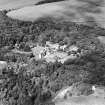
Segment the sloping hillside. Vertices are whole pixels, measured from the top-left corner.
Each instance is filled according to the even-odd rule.
[[[0,0],[0,10],[9,9],[14,9],[24,7],[24,6],[36,4],[38,2],[42,0]]]
[[[57,103],[54,105],[104,105],[105,103],[105,99],[99,98],[92,96],[78,96],[80,97],[75,97],[71,98],[68,100],[66,100],[62,102]]]
[[[104,27],[105,25],[105,1],[103,0],[97,0],[97,2],[94,0],[67,0],[65,1],[55,2],[49,3],[45,3],[41,5],[31,5],[27,7],[27,6],[23,8],[9,12],[7,15],[8,16],[12,18],[26,21],[34,21],[41,17],[46,17],[48,16],[60,19],[63,19],[67,21],[77,22],[79,24],[87,24],[92,26],[97,25],[102,26],[100,27]]]
[[[56,15],[56,17],[59,11],[59,15],[63,13],[60,13],[61,9],[63,12],[63,7],[61,7],[61,6],[54,3],[55,4],[47,4],[35,6],[36,5],[29,6],[16,10],[12,11],[8,13],[7,12],[7,16],[8,16],[14,19],[17,19],[25,21],[34,21],[42,17],[47,16],[51,16]]]

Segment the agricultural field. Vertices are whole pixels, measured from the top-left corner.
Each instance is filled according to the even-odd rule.
[[[105,28],[105,1],[103,0],[72,0],[60,0],[62,1],[56,0],[59,2],[49,2],[52,0],[45,0],[45,2],[43,1],[39,1],[39,6],[37,2],[36,5],[31,5],[25,6],[22,8],[16,9],[7,13],[7,17],[8,16],[14,19],[17,19],[25,21],[35,21],[40,18],[45,17],[51,17],[62,20],[70,21],[75,22],[79,24],[86,24],[90,26],[93,26],[98,25]]]

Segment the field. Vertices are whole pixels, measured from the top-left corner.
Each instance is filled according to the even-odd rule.
[[[69,0],[65,1],[51,3],[38,5],[33,5],[27,6],[23,8],[18,9],[13,11],[9,11],[11,12],[7,13],[7,16],[12,17],[12,18],[26,21],[34,21],[41,17],[48,17],[48,16],[60,19],[62,20],[63,19],[67,21],[78,22],[76,23],[83,24],[87,24],[91,26],[98,25],[102,27],[105,27],[105,5],[104,0],[99,0],[101,1],[97,0],[98,1],[92,0],[87,0],[89,1],[83,0]]]

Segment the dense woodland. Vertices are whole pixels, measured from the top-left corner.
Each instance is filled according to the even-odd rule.
[[[4,70],[1,76],[0,77],[1,82],[0,83],[0,91],[1,97],[0,97],[5,104],[6,105],[55,105],[51,101],[57,91],[58,91],[64,86],[72,85],[74,83],[80,82],[92,84],[103,85],[105,86],[105,45],[104,45],[98,41],[97,36],[104,36],[105,34],[105,29],[103,29],[97,26],[93,27],[91,27],[83,25],[79,25],[75,23],[71,22],[62,21],[55,20],[51,18],[41,18],[38,20],[32,23],[33,22],[27,22],[16,20],[11,19],[6,16],[6,11],[1,11],[0,14],[0,60],[2,60],[7,61],[9,66],[8,70]],[[14,47],[16,43],[20,44],[20,48],[24,51],[27,49],[30,51],[29,47],[27,43],[29,42],[36,43],[36,42],[40,43],[44,43],[49,40],[55,43],[63,44],[63,43],[71,45],[76,45],[80,48],[85,50],[86,54],[74,60],[69,60],[67,61],[63,64],[57,62],[55,63],[48,63],[40,61],[36,61],[33,56],[29,56],[22,54],[15,54],[11,53],[11,50],[15,48]],[[25,66],[21,65],[24,63],[28,65]]]

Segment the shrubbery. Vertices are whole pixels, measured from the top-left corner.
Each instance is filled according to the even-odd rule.
[[[41,75],[38,77],[34,76],[34,75],[32,76],[26,73],[26,68],[22,67],[22,69],[21,67],[18,73],[15,73],[13,69],[9,69],[5,74],[3,74],[4,83],[1,85],[1,89],[2,91],[7,90],[3,98],[4,99],[8,101],[8,105],[32,105],[36,104],[34,105],[39,105],[44,102],[46,102],[50,99],[51,99],[52,96],[49,83],[50,82],[46,76],[42,75]]]

